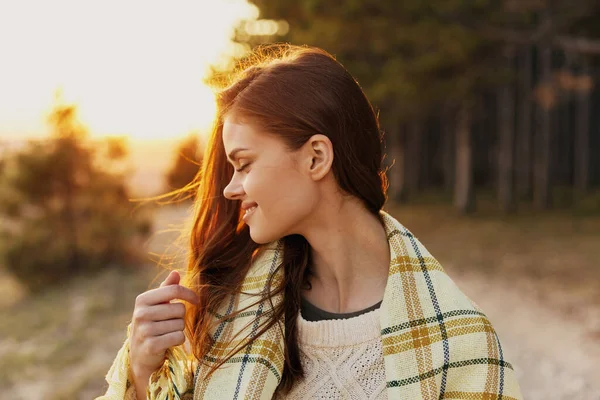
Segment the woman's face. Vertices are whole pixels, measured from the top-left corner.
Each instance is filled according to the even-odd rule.
[[[310,161],[303,157],[302,148],[295,152],[288,152],[281,140],[274,136],[259,132],[252,125],[225,118],[223,129],[223,139],[226,155],[236,170],[228,185],[224,190],[224,196],[230,200],[238,200],[243,204],[257,204],[257,208],[244,220],[249,226],[251,238],[257,243],[262,244],[272,242],[290,234],[299,233],[302,222],[306,220],[316,205],[318,195],[315,183],[303,170]],[[242,216],[246,211],[242,210]]]

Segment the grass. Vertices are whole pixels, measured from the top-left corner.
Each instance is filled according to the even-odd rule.
[[[0,326],[0,387],[10,388],[11,398],[26,398],[73,399],[82,391],[94,393],[85,398],[95,397],[104,391],[104,376],[124,339],[137,295],[157,285],[166,271],[154,265],[159,261],[163,266],[171,262],[181,262],[181,251],[173,245],[187,213],[181,208],[163,208],[156,218],[158,232],[153,235],[144,246],[149,253],[174,254],[160,259],[156,256],[148,255],[148,264],[138,269],[111,267],[95,275],[76,278],[60,287],[52,288],[40,294],[20,299],[3,310],[3,322]],[[52,382],[60,382],[59,386]]]
[[[136,295],[148,288],[149,277],[144,274],[128,272],[111,268],[89,279],[80,278],[68,283],[63,287],[52,289],[41,295],[25,299],[5,312],[0,331],[2,349],[0,353],[0,385],[6,387],[26,378],[38,379],[46,374],[74,366],[83,361],[89,354],[87,350],[102,342],[108,333],[122,331],[130,319],[131,311]]]
[[[110,268],[95,276],[80,278],[38,296],[25,298],[3,311],[3,322],[0,326],[0,386],[14,398],[43,398],[54,399],[93,398],[104,392],[104,376],[123,341],[137,294],[157,285],[161,277],[155,279],[159,270],[150,263],[147,268],[136,270]],[[533,290],[558,310],[573,314],[586,310],[597,313],[600,308],[600,295],[596,285],[600,280],[600,216],[575,216],[565,210],[542,214],[526,213],[506,217],[489,204],[480,204],[480,211],[471,217],[458,216],[451,208],[431,201],[428,205],[388,206],[387,210],[416,235],[451,275],[469,271],[483,274],[491,279],[503,279],[513,285],[522,285],[525,290]],[[156,226],[162,233],[154,235],[146,244],[147,251],[159,254],[166,250],[180,256],[163,258],[162,262],[182,263],[181,248],[173,244],[189,212],[187,206],[179,207],[165,207],[156,215]],[[151,256],[150,261],[160,261],[157,256]]]

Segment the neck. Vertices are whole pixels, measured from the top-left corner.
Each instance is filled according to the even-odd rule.
[[[358,311],[373,305],[382,300],[389,272],[390,252],[385,229],[378,216],[372,214],[363,205],[353,201],[346,200],[343,204],[327,209],[321,209],[311,217],[307,225],[308,229],[302,233],[311,246],[311,253],[313,274],[309,278],[312,288],[302,295],[318,307],[330,312],[343,313]]]

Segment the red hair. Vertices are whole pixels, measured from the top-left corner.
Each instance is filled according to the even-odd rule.
[[[197,306],[190,306],[186,320],[186,330],[194,356],[201,362],[213,343],[209,332],[221,322],[213,314],[228,297],[237,293],[260,246],[251,240],[248,226],[241,221],[240,201],[230,201],[222,195],[233,174],[233,168],[227,161],[222,137],[223,119],[228,112],[242,117],[264,132],[278,136],[290,151],[298,149],[315,133],[326,135],[332,142],[334,154],[332,170],[343,195],[358,197],[372,214],[378,216],[386,200],[387,180],[382,167],[382,135],[375,112],[358,84],[343,66],[324,50],[306,46],[276,45],[260,48],[252,58],[252,62],[241,66],[229,85],[217,92],[217,118],[205,151],[202,167],[191,185],[195,192],[193,224],[190,231],[189,256],[185,284],[197,292],[202,300]],[[284,301],[263,318],[264,323],[259,327],[258,336],[285,317],[285,363],[280,389],[286,394],[295,380],[303,375],[297,342],[296,319],[299,311],[301,290],[310,271],[310,245],[300,234],[283,237],[284,254],[280,268],[284,268],[284,280],[257,302],[268,300],[283,292]],[[243,342],[234,351],[212,365],[209,375],[250,342]],[[239,310],[226,317],[231,318],[245,310]]]

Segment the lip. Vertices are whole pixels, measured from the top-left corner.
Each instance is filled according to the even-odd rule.
[[[244,222],[248,222],[246,221],[255,213],[258,208],[258,206],[256,206],[256,209],[250,213],[248,214],[244,214],[243,219]],[[253,207],[251,206],[247,207],[249,208]]]
[[[257,205],[256,203],[243,203],[241,206],[242,210],[245,210],[254,206],[258,206]]]

